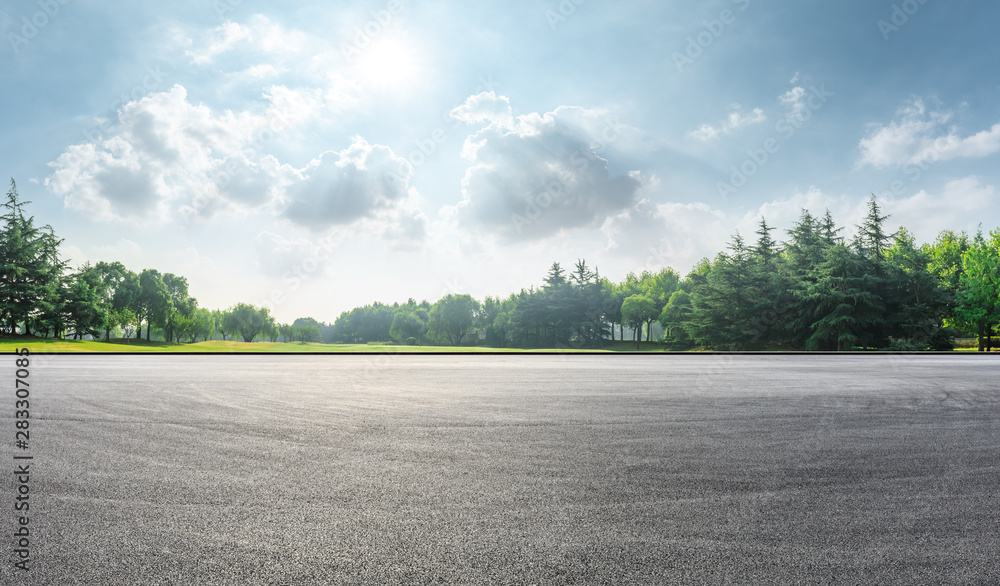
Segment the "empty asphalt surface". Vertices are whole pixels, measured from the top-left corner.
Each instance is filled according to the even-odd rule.
[[[189,356],[36,356],[31,372],[31,520],[33,568],[27,579],[11,570],[13,537],[2,538],[1,584],[863,584],[997,584],[1000,577],[1000,363],[994,357],[952,356]],[[0,483],[0,528],[12,536],[15,483],[9,471]],[[13,438],[13,391],[4,393],[0,437]],[[12,469],[14,446],[5,438],[1,467]],[[13,379],[13,357],[0,358],[0,372]]]

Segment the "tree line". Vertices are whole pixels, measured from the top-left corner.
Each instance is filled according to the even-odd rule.
[[[332,325],[324,328],[324,341],[358,343],[387,340],[403,343],[483,343],[493,347],[599,348],[620,340],[653,342],[653,323],[662,325],[663,333],[657,341],[668,349],[840,351],[874,349],[905,350],[951,350],[956,337],[977,337],[980,351],[990,351],[1000,318],[1000,228],[985,235],[942,231],[933,243],[919,245],[905,228],[891,234],[886,227],[887,219],[874,196],[868,200],[866,217],[849,241],[828,211],[820,218],[805,210],[780,243],[763,217],[750,243],[737,233],[714,259],[702,259],[685,278],[670,268],[627,275],[621,283],[608,280],[581,260],[568,272],[556,261],[540,284],[502,298],[489,296],[480,302],[467,295],[449,295],[432,306],[428,302],[387,305],[378,302],[342,313]]]
[[[762,218],[751,243],[737,233],[713,260],[703,259],[685,277],[670,268],[627,275],[621,282],[613,282],[580,260],[568,271],[555,261],[539,284],[504,297],[486,297],[481,302],[468,295],[449,294],[435,302],[375,303],[343,312],[331,325],[308,317],[279,325],[267,309],[240,302],[225,310],[203,309],[189,293],[187,278],[149,268],[136,274],[118,262],[88,263],[71,272],[58,254],[61,241],[50,226],[36,226],[12,181],[4,203],[0,239],[0,326],[6,333],[111,340],[113,336],[150,338],[154,329],[169,344],[218,338],[229,339],[339,343],[480,344],[496,347],[599,348],[628,339],[636,343],[653,341],[653,324],[659,324],[663,332],[656,341],[669,349],[760,350],[952,349],[955,336],[969,335],[978,338],[980,350],[990,351],[1000,316],[1000,230],[973,235],[943,230],[933,243],[919,245],[905,228],[890,234],[875,196],[869,199],[867,216],[848,242],[828,211],[818,218],[805,210],[780,243]]]

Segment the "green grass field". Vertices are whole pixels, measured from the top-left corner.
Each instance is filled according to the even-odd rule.
[[[497,348],[482,346],[413,346],[389,344],[328,344],[297,342],[285,343],[224,341],[218,340],[206,341],[190,344],[168,344],[160,341],[130,340],[128,344],[118,338],[110,343],[90,341],[39,338],[31,336],[0,336],[0,353],[9,353],[25,346],[35,353],[56,352],[169,352],[174,353],[197,352],[215,352],[226,353],[259,352],[290,353],[301,352],[336,353],[403,353],[426,352],[467,353],[498,352],[507,353],[532,352],[660,352],[665,350],[664,346],[655,342],[641,342],[637,351],[635,342],[612,342],[602,349],[542,348]],[[976,352],[976,346],[957,345],[954,351]]]
[[[168,344],[164,342],[137,340],[132,339],[127,344],[118,339],[111,343],[18,336],[0,336],[0,352],[12,352],[16,349],[27,347],[30,351],[38,353],[53,352],[211,352],[235,353],[242,352],[322,352],[326,353],[351,352],[386,353],[437,352],[474,353],[483,352],[509,352],[514,353],[528,351],[557,352],[576,352],[593,350],[496,348],[488,347],[413,346],[384,344],[325,344],[298,342],[284,343],[259,342],[255,343],[216,340],[187,344]],[[634,343],[617,344],[605,351],[635,350]],[[655,351],[661,349],[660,345],[643,343],[643,350]]]

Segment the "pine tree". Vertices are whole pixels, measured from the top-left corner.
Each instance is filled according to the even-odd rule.
[[[11,178],[11,185],[3,206],[5,212],[1,218],[3,223],[0,235],[0,322],[10,333],[16,333],[19,327],[23,324],[25,334],[31,334],[34,327],[46,333],[60,334],[64,324],[63,313],[64,297],[62,276],[66,263],[58,257],[58,248],[63,240],[57,238],[51,226],[35,227],[33,217],[25,215],[25,206],[32,202],[20,200],[15,181]]]

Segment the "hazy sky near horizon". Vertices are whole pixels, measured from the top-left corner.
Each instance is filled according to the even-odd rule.
[[[553,260],[568,266],[581,257],[615,281],[632,271],[670,266],[685,274],[699,258],[715,256],[737,230],[750,239],[761,215],[776,228],[779,241],[804,207],[819,215],[827,208],[850,232],[874,191],[896,225],[929,242],[940,231],[1000,227],[1000,37],[995,32],[1000,4],[983,0],[753,0],[608,2],[595,0],[472,2],[444,1],[294,2],[277,5],[249,0],[120,3],[97,0],[0,1],[2,173],[13,177],[39,223],[53,225],[72,264],[118,259],[136,272],[147,267],[186,276],[200,305],[216,309],[240,301],[270,305],[281,322],[308,315],[330,323],[342,311],[374,301],[435,300],[445,294],[504,295],[539,283]]]

